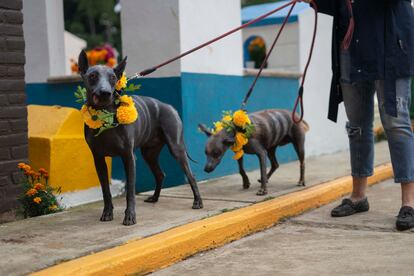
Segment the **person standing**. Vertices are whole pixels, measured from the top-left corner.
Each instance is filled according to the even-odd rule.
[[[414,74],[414,11],[410,0],[302,0],[308,3],[314,1],[319,12],[333,16],[332,66],[333,76],[330,96],[328,118],[336,123],[339,104],[343,101],[348,119],[346,129],[349,137],[353,186],[352,194],[330,212],[333,217],[342,217],[369,210],[369,204],[366,195],[367,177],[373,175],[374,145],[373,123],[374,111],[374,96],[377,91],[380,116],[388,141],[395,181],[401,184],[402,202],[396,223],[397,230],[406,230],[414,227],[414,138],[410,118],[411,90],[411,78]]]

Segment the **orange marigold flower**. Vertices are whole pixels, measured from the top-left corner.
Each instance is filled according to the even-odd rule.
[[[43,168],[41,168],[37,171],[39,171],[39,173],[43,175],[43,174],[47,173],[47,170]]]
[[[24,163],[18,163],[17,167],[20,169],[22,169],[27,165]]]
[[[40,204],[42,200],[40,197],[35,197],[33,200],[33,202],[37,203],[35,204]]]
[[[37,183],[34,185],[34,189],[39,190],[44,190],[45,188],[45,186],[41,183]]]
[[[36,189],[32,188],[30,189],[26,192],[27,197],[28,196],[32,196],[36,194],[37,194],[38,191]]]
[[[49,177],[49,174],[47,173],[46,173],[42,176],[46,179],[50,178]]]
[[[115,58],[109,58],[106,65],[112,68],[117,64],[115,63],[117,63]]]
[[[58,206],[54,204],[48,207],[48,209],[52,211],[56,210],[58,207]]]
[[[244,155],[244,151],[242,150],[235,152],[235,155],[233,157],[234,160],[238,160]]]

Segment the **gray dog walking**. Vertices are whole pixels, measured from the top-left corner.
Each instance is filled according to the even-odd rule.
[[[255,112],[249,115],[252,122],[255,127],[255,132],[243,149],[245,153],[258,155],[261,173],[261,179],[259,180],[261,187],[256,195],[263,195],[267,194],[267,183],[269,179],[279,166],[276,156],[276,151],[277,147],[292,143],[299,158],[300,164],[300,178],[298,184],[300,186],[305,186],[305,181],[304,177],[305,169],[305,165],[304,161],[305,155],[304,143],[305,139],[305,134],[309,129],[308,124],[304,121],[298,124],[294,123],[288,110],[281,110],[273,109]],[[214,135],[205,125],[199,125],[200,128],[209,138],[206,145],[205,152],[207,156],[207,162],[205,166],[205,171],[209,173],[213,171],[220,162],[225,153],[235,142],[234,133],[229,133],[225,129]],[[238,160],[240,176],[242,176],[244,189],[248,189],[251,185],[243,166],[243,157]],[[271,163],[271,167],[268,173],[266,173],[266,155]]]
[[[95,136],[98,130],[90,129],[86,124],[84,129],[86,141],[93,155],[96,169],[102,188],[104,203],[104,208],[100,221],[113,221],[113,211],[112,198],[109,186],[108,172],[104,157],[109,156],[121,156],[124,165],[126,174],[126,196],[127,204],[123,225],[132,225],[136,223],[135,202],[136,165],[134,149],[140,148],[143,157],[154,175],[156,182],[155,193],[144,201],[149,202],[157,202],[159,197],[165,175],[159,165],[158,158],[162,148],[166,145],[185,173],[190,184],[194,195],[193,209],[201,209],[203,205],[196,182],[189,165],[188,156],[183,137],[183,129],[182,122],[176,110],[171,106],[149,97],[133,96],[134,103],[139,113],[139,118],[133,124],[121,125],[104,131],[99,136]],[[110,112],[116,112],[117,109],[115,87],[117,81],[123,74],[126,64],[126,58],[114,69],[100,65],[89,67],[86,54],[83,50],[79,56],[79,67],[87,92],[87,105],[97,110],[104,109]]]

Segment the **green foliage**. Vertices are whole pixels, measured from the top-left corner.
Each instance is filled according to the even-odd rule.
[[[70,32],[86,40],[88,49],[107,43],[111,44],[115,48],[120,52],[122,48],[121,43],[120,15],[114,12],[115,0],[64,0],[64,9],[65,29]]]
[[[95,137],[99,136],[102,132],[109,129],[114,128],[118,126],[118,124],[114,122],[115,113],[114,112],[110,112],[104,109],[98,111],[98,114],[96,119],[102,121],[103,123],[102,127],[99,128],[99,130],[95,136]]]
[[[74,95],[76,98],[76,102],[78,103],[82,103],[86,102],[87,98],[86,94],[87,94],[86,88],[84,88],[80,86],[78,86],[76,91],[75,91]]]
[[[131,83],[131,84],[124,89],[125,92],[131,92],[139,90],[141,87],[141,85],[135,85]]]

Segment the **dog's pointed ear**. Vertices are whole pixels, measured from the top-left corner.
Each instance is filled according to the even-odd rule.
[[[212,133],[204,124],[199,124],[198,127],[199,125],[199,129],[209,137],[213,134]]]
[[[127,58],[127,56],[114,68],[114,72],[118,79],[120,79],[122,75],[125,70]]]
[[[82,50],[79,55],[78,60],[79,71],[81,75],[84,75],[87,71],[89,67],[87,54],[86,53],[84,50]]]

